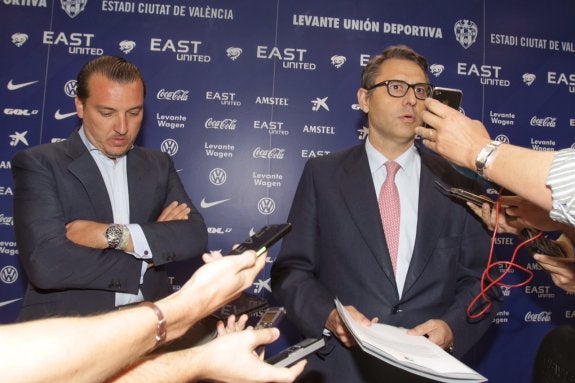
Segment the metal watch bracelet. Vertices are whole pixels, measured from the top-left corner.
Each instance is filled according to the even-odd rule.
[[[475,161],[476,171],[479,176],[486,178],[484,174],[485,170],[487,169],[490,164],[497,149],[502,143],[501,141],[495,141],[495,140],[483,147],[477,156]]]

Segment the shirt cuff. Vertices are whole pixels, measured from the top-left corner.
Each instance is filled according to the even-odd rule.
[[[130,252],[135,258],[142,259],[152,259],[152,253],[149,245],[142,229],[140,225],[136,224],[128,224],[127,227],[130,233],[134,247],[134,252]]]

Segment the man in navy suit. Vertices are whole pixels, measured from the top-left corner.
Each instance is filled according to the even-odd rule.
[[[180,180],[168,155],[134,145],[144,114],[145,83],[137,67],[122,58],[104,55],[85,64],[78,76],[75,106],[83,125],[65,141],[37,146],[17,153],[11,162],[15,185],[14,202],[14,223],[20,258],[29,280],[19,321],[58,315],[82,315],[106,311],[145,300],[156,300],[170,294],[170,288],[164,265],[200,255],[205,251],[207,244],[207,231],[202,217],[193,205]]]
[[[420,124],[424,101],[432,93],[428,81],[426,59],[406,46],[392,46],[370,60],[363,72],[361,88],[357,92],[359,105],[366,114],[369,132],[366,142],[345,151],[310,160],[306,165],[296,192],[289,217],[294,229],[283,241],[281,250],[272,268],[272,288],[274,296],[286,307],[288,317],[305,337],[319,337],[328,333],[328,343],[318,354],[310,357],[301,382],[420,382],[428,380],[402,371],[364,353],[359,349],[335,309],[334,302],[336,296],[360,323],[368,326],[374,321],[410,329],[412,335],[425,335],[433,342],[459,357],[463,356],[486,331],[497,311],[499,292],[493,291],[494,304],[485,315],[471,320],[467,314],[467,307],[481,290],[480,279],[488,258],[490,237],[475,216],[469,212],[464,203],[452,199],[433,186],[437,179],[448,185],[477,191],[478,185],[460,174],[444,160],[416,146],[414,129]],[[383,225],[378,206],[378,198],[387,173],[385,164],[390,160],[400,165],[395,180],[400,199],[399,239],[396,266],[392,266],[386,236],[390,228]]]

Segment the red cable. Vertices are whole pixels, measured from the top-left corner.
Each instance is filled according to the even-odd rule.
[[[499,197],[495,203],[496,213],[496,220],[491,242],[491,246],[488,260],[486,268],[483,273],[481,279],[481,290],[468,306],[467,310],[467,314],[470,319],[475,319],[480,317],[486,313],[492,306],[491,299],[485,294],[494,286],[502,286],[512,288],[524,286],[530,282],[533,278],[533,272],[515,262],[518,251],[527,244],[539,238],[542,234],[541,232],[517,245],[510,260],[493,262],[495,241],[499,224],[499,217],[501,202]],[[523,271],[528,275],[525,281],[515,284],[509,284],[503,283],[500,281],[508,275],[511,268],[514,268]],[[505,271],[498,277],[494,279],[488,274],[491,270],[500,265],[507,265]],[[485,305],[478,313],[473,314],[472,310],[481,298]],[[486,280],[491,281],[486,286]]]

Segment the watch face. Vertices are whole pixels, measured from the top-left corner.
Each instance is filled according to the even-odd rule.
[[[107,227],[105,234],[109,249],[110,248],[117,248],[121,240],[123,231],[121,225],[113,224]]]

